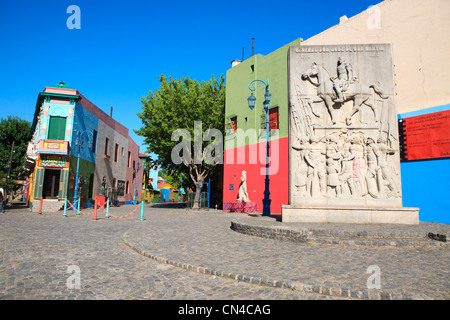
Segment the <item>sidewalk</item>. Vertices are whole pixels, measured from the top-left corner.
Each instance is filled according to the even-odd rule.
[[[364,299],[450,299],[450,248],[446,242],[427,239],[428,232],[440,236],[448,236],[450,226],[444,224],[422,223],[416,226],[400,225],[351,225],[337,224],[315,225],[284,224],[268,217],[251,217],[242,213],[231,213],[217,210],[199,211],[155,205],[145,205],[145,221],[122,235],[122,241],[140,254],[161,262],[196,272],[230,278],[251,283],[334,296]],[[368,289],[369,278],[374,274],[368,266],[377,266],[380,271],[380,289]],[[308,241],[291,240],[293,234],[307,235]],[[284,235],[284,239],[273,235],[273,230],[278,230],[275,234]]]

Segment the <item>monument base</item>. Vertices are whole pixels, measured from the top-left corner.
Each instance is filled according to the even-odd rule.
[[[282,222],[324,223],[353,223],[362,224],[366,223],[381,224],[419,224],[419,208],[395,207],[349,207],[327,206],[310,206],[306,207],[301,205],[282,205]]]

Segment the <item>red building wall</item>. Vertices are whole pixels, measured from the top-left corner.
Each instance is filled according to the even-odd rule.
[[[224,208],[226,203],[233,203],[237,201],[242,171],[247,171],[247,190],[250,201],[257,203],[257,212],[262,212],[263,207],[262,200],[264,198],[265,180],[265,154],[266,142],[262,142],[256,144],[243,146],[237,148],[224,150],[224,177],[223,198]],[[269,177],[270,181],[269,190],[270,188],[271,210],[271,214],[281,214],[281,204],[288,204],[288,137],[270,141],[270,157],[269,167],[271,171]],[[245,154],[245,163],[238,163],[238,155]],[[249,158],[250,152],[257,159],[256,163]],[[262,156],[255,155],[255,152],[260,153]],[[229,189],[231,184],[233,190]],[[263,158],[262,162],[259,158]]]

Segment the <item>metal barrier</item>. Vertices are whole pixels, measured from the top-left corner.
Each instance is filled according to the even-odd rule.
[[[64,205],[64,210],[56,210],[49,206],[45,200],[41,197],[40,201],[40,205],[38,213],[40,216],[42,213],[42,207],[44,203],[51,211],[56,212],[64,212],[63,216],[67,217],[67,210],[73,209],[77,215],[83,214],[81,215],[93,215],[93,220],[98,220],[97,218],[98,208],[100,208],[106,213],[105,218],[113,217],[114,218],[125,218],[130,216],[137,211],[140,205],[141,210],[141,214],[140,221],[144,221],[144,201],[137,205],[135,209],[129,213],[122,216],[115,216],[109,212],[109,201],[107,201],[107,209],[105,210],[103,205],[96,199],[94,201],[94,212],[90,213],[84,213],[77,208],[75,208],[75,203],[72,203],[65,198]]]

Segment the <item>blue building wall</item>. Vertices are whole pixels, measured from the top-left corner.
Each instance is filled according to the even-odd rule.
[[[147,178],[151,179],[150,183],[152,187],[153,190],[159,190],[157,186],[158,182],[158,179],[159,169],[157,166],[155,170],[153,166],[149,171],[149,177]]]
[[[445,223],[450,224],[450,170],[450,159],[440,159],[438,160],[429,160],[405,162],[401,163],[403,201],[404,207],[419,207],[419,220],[421,221]]]
[[[450,224],[450,164],[450,159],[446,158],[444,159],[438,159],[411,161],[401,162],[403,206],[408,207],[419,207],[419,220],[422,221],[443,223]],[[414,112],[405,113],[398,115],[399,119],[404,119],[410,117],[450,110],[450,104],[436,107],[424,109]]]
[[[162,199],[164,201],[170,201],[170,191],[172,191],[168,188],[163,188],[165,189],[161,189]]]
[[[91,113],[80,105],[81,104],[76,103],[74,113],[73,129],[71,143],[71,155],[77,157],[80,155],[80,159],[84,159],[95,164],[96,150],[92,151],[92,145],[88,145],[88,141],[92,141],[90,142],[95,143],[98,141],[93,141],[94,136],[94,130],[98,132],[98,118]],[[86,132],[83,134],[84,146],[80,147],[81,140],[77,146],[76,140],[79,132]]]

